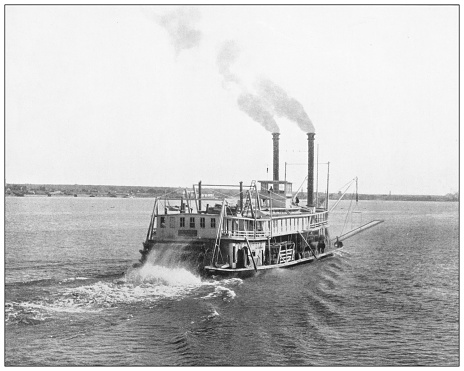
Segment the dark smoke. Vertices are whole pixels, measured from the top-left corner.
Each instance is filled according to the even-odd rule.
[[[196,23],[200,16],[200,14],[196,8],[186,7],[181,7],[164,15],[159,17],[157,21],[160,25],[166,29],[177,54],[182,50],[192,48],[198,46],[202,37],[202,32],[194,28],[194,23]]]
[[[242,93],[238,98],[237,102],[240,109],[247,113],[248,115],[263,126],[267,130],[273,133],[279,133],[279,128],[271,113],[267,109],[264,102],[258,97],[252,94],[248,93]]]
[[[240,79],[229,70],[231,66],[237,59],[240,53],[240,49],[236,43],[232,40],[228,40],[223,43],[217,57],[217,65],[220,73],[223,77],[225,81],[239,83]]]
[[[285,117],[290,120],[296,122],[305,133],[314,133],[315,131],[314,127],[303,107],[296,99],[289,97],[283,89],[271,81],[265,79],[261,79],[258,84],[259,95],[263,97],[274,109],[275,113],[281,117]]]
[[[273,114],[268,108],[263,100],[257,96],[246,92],[244,87],[239,77],[235,74],[231,72],[231,67],[237,60],[240,54],[240,48],[234,40],[228,40],[222,44],[216,60],[219,72],[223,77],[225,82],[235,83],[240,88],[241,92],[237,100],[238,106],[254,120],[262,125],[267,130],[271,132],[279,132],[278,126],[273,116]]]

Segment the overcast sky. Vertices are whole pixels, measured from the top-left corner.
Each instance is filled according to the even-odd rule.
[[[188,186],[201,180],[205,183],[227,184],[272,178],[272,131],[280,130],[280,175],[283,180],[287,161],[287,178],[297,189],[305,176],[307,158],[307,130],[313,124],[319,149],[319,163],[330,161],[330,190],[334,192],[358,175],[360,193],[425,194],[443,194],[458,191],[458,6],[213,6],[191,7],[134,6],[6,6],[6,123],[6,182],[11,183],[97,184],[161,186]],[[326,178],[326,166],[319,165],[320,179]]]

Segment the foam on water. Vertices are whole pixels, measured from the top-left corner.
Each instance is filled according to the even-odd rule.
[[[34,307],[34,305],[27,303],[7,302],[9,303],[5,303],[5,323],[14,323],[28,325],[33,325],[42,322],[47,319],[45,313],[38,308]]]
[[[137,268],[132,268],[127,271],[123,279],[111,282],[103,282],[101,281],[91,285],[83,286],[69,290],[75,301],[83,301],[99,306],[103,306],[134,303],[134,302],[155,301],[161,298],[174,298],[183,297],[203,284],[201,278],[184,268],[171,268],[153,264],[148,262],[142,266]]]
[[[89,280],[92,278],[86,277],[73,277],[71,278],[67,278],[60,281],[61,282],[71,282],[76,281]]]
[[[339,250],[334,250],[333,253],[334,255],[342,257],[346,255],[351,255],[349,251],[344,249],[337,249]]]
[[[153,303],[163,299],[181,299],[210,289],[214,290],[200,299],[208,299],[220,298],[224,301],[229,301],[235,298],[236,294],[230,287],[241,285],[243,281],[237,278],[226,279],[221,281],[203,280],[197,275],[182,267],[167,267],[147,261],[143,266],[136,268],[130,268],[122,279],[111,281],[99,281],[91,284],[74,287],[65,287],[55,294],[44,299],[37,299],[31,302],[9,303],[5,305],[5,314],[6,322],[32,324],[56,316],[60,313],[96,313],[123,305],[137,303]],[[66,279],[62,282],[71,282],[88,280],[84,277]]]
[[[129,271],[126,275],[126,282],[136,284],[150,283],[154,284],[170,286],[181,286],[185,287],[192,286],[196,286],[202,284],[201,278],[184,268],[179,267],[177,268],[172,268],[158,265],[154,265],[150,262],[148,262],[141,267]]]
[[[210,311],[206,318],[208,320],[212,319],[216,317],[220,316],[216,309],[217,308],[212,307],[211,306]]]
[[[43,300],[39,299],[30,302],[6,303],[6,321],[11,323],[18,322],[42,321],[51,315],[55,316],[61,313],[96,313],[106,310],[110,310],[124,304],[141,303],[151,303],[163,299],[181,298],[186,296],[196,286],[174,286],[150,284],[144,283],[140,284],[105,282],[100,281],[93,284],[72,288],[67,288],[60,293]]]
[[[201,297],[201,299],[208,299],[213,298],[220,297],[225,301],[227,301],[235,298],[236,297],[236,293],[232,290],[226,287],[217,285],[214,290],[214,291],[205,296]]]

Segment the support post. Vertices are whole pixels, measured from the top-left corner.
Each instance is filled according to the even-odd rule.
[[[286,183],[286,179],[287,167],[287,162],[285,162],[284,178],[284,179]]]
[[[240,202],[239,206],[240,208],[240,212],[244,211],[243,210],[243,181],[240,181]]]
[[[202,193],[201,186],[201,181],[199,181],[198,186],[198,211],[200,214],[201,210],[201,198],[202,194],[201,191]]]
[[[326,200],[326,210],[328,210],[329,198],[329,172],[330,162],[328,162],[327,165],[327,183]]]
[[[193,189],[194,195],[195,205],[197,213],[199,213],[199,208],[197,196],[196,191],[195,185],[193,185]]]
[[[318,175],[319,157],[319,144],[317,144],[317,148],[316,165],[316,203],[315,201],[316,208],[317,208],[319,204],[318,199]]]

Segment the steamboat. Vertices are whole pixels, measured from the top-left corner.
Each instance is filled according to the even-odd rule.
[[[306,205],[301,205],[297,192],[293,192],[291,182],[279,179],[279,133],[272,133],[273,147],[273,180],[252,181],[246,188],[241,181],[236,185],[238,193],[235,202],[223,197],[222,202],[209,206],[211,194],[202,193],[202,188],[221,185],[207,185],[200,182],[190,190],[185,189],[180,198],[180,205],[172,206],[167,198],[156,198],[146,238],[141,253],[140,265],[144,264],[151,256],[156,256],[156,260],[166,263],[179,262],[189,265],[202,274],[217,276],[235,276],[244,277],[275,268],[286,268],[327,258],[333,255],[334,250],[342,248],[345,239],[382,221],[373,221],[343,235],[331,238],[329,231],[328,185],[329,175],[327,171],[327,193],[321,205],[314,198],[314,133],[307,133],[308,151],[308,173],[303,183],[307,182],[307,196]],[[356,177],[351,182],[358,182]]]

